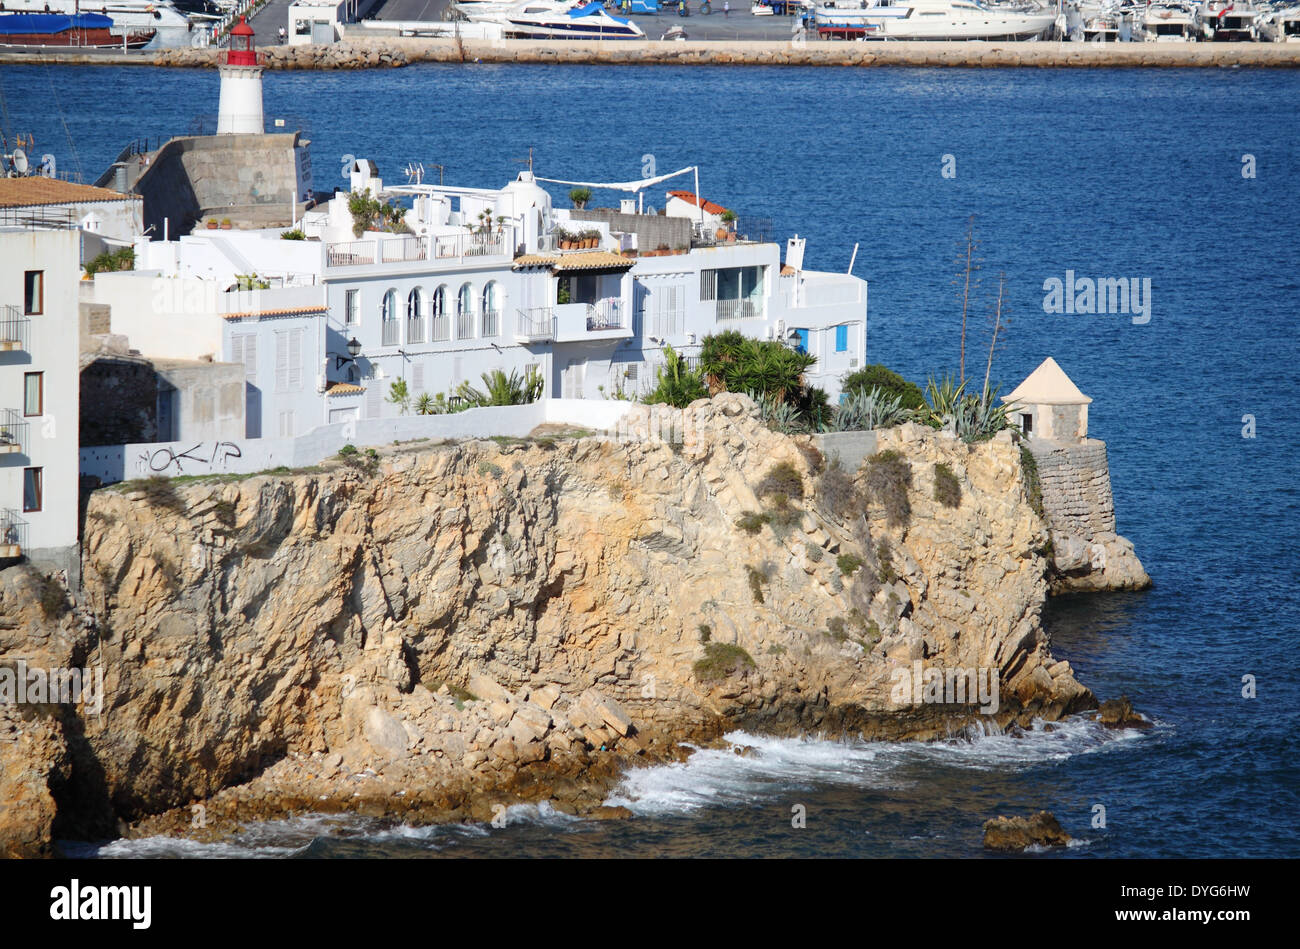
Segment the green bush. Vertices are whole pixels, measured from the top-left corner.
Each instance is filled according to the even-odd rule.
[[[99,272],[128,271],[134,269],[135,253],[133,247],[127,246],[112,252],[106,251],[101,253],[86,263],[84,269],[87,274],[93,276]]]
[[[882,585],[888,585],[897,581],[899,577],[893,564],[892,553],[892,548],[887,538],[882,538],[877,545],[876,553],[878,568],[878,578]]]
[[[736,520],[736,526],[740,529],[751,535],[755,535],[760,532],[764,524],[769,523],[770,519],[769,515],[753,512],[747,512]]]
[[[711,639],[711,627],[707,624],[699,624],[698,629],[700,634],[699,641],[703,644],[709,643]]]
[[[655,388],[644,398],[646,404],[667,404],[679,408],[684,408],[695,401],[709,397],[709,392],[699,371],[691,369],[684,358],[675,352],[671,346],[665,346],[663,350],[665,363],[657,369]]]
[[[804,495],[803,479],[798,470],[789,462],[779,462],[769,467],[756,489],[757,496],[761,498],[779,495],[783,495],[787,498],[803,499]]]
[[[958,478],[949,466],[944,463],[934,463],[934,499],[944,506],[951,508],[959,507],[962,495],[961,486]]]
[[[874,388],[878,389],[887,397],[896,398],[903,409],[911,410],[922,408],[925,404],[924,394],[918,386],[906,380],[897,373],[880,364],[871,364],[863,367],[844,377],[841,384],[842,391],[850,394],[865,393]]]
[[[837,565],[842,575],[846,576],[850,576],[854,573],[862,566],[864,561],[861,558],[851,554],[842,554],[837,557]]]
[[[136,483],[140,486],[144,493],[146,502],[153,506],[160,507],[178,513],[185,511],[187,507],[186,503],[178,494],[175,487],[170,479],[162,476],[155,475]]]
[[[871,498],[884,508],[888,524],[892,526],[904,526],[910,518],[911,509],[908,491],[911,485],[910,465],[898,451],[890,449],[874,454],[867,459],[867,470],[866,485]]]
[[[761,604],[765,601],[762,587],[768,582],[766,576],[760,571],[752,565],[747,565],[746,570],[753,600],[757,604]]]
[[[54,578],[38,574],[35,579],[38,589],[38,601],[43,616],[48,620],[56,620],[68,611],[68,604],[66,595],[62,587]]]
[[[697,679],[703,682],[720,681],[737,674],[743,675],[755,668],[755,662],[745,649],[738,645],[710,642],[705,645],[705,656],[694,663],[693,668]]]
[[[836,456],[825,467],[818,480],[817,491],[823,510],[839,515],[854,514],[860,506],[860,498],[853,478],[844,469]]]

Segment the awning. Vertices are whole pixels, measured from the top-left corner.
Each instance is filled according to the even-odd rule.
[[[626,257],[607,251],[591,251],[558,255],[537,254],[521,256],[515,259],[513,265],[516,270],[527,267],[549,267],[554,273],[629,270],[636,264],[635,259]]]

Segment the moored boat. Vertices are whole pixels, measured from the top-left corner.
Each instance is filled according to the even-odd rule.
[[[92,13],[70,15],[37,13],[0,13],[0,47],[51,48],[140,48],[148,44],[155,36],[155,30],[114,31],[114,21],[108,16]]]

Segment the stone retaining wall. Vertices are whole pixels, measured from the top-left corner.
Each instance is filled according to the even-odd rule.
[[[1089,439],[1082,443],[1066,443],[1031,438],[1026,442],[1037,462],[1044,509],[1048,525],[1053,531],[1090,537],[1100,534],[1115,533],[1116,525],[1106,446],[1102,440]]]
[[[397,67],[416,62],[721,65],[1037,67],[1203,67],[1250,66],[1292,68],[1300,66],[1300,44],[1238,43],[1169,44],[1141,43],[1092,44],[1041,42],[853,42],[707,41],[573,42],[513,40],[466,40],[401,37],[387,37],[318,45],[264,47],[262,51],[269,69],[347,69]],[[219,49],[186,49],[125,53],[82,52],[0,52],[0,62],[201,67],[216,65]]]

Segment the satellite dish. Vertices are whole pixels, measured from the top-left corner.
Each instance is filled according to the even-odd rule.
[[[28,169],[28,161],[25,152],[20,148],[16,148],[12,154],[11,158],[14,170],[21,175],[27,174]]]

